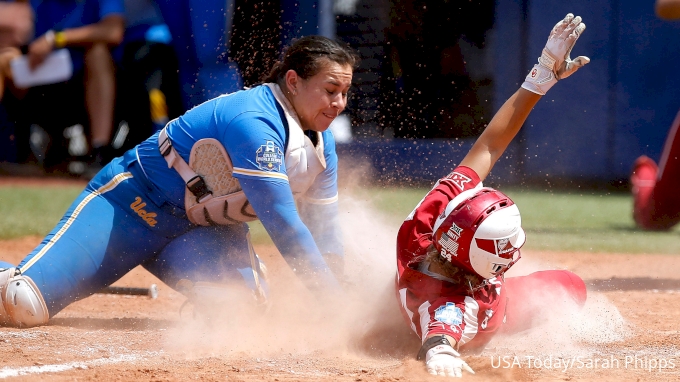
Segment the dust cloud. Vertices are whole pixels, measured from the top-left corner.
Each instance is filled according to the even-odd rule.
[[[632,336],[633,332],[616,307],[604,294],[589,290],[585,305],[580,307],[562,290],[541,290],[534,294],[532,303],[540,302],[545,314],[537,320],[533,328],[516,334],[495,337],[484,352],[490,354],[517,355],[537,357],[559,357],[566,358],[591,356],[602,352],[605,345],[624,341]],[[557,268],[525,254],[515,267],[509,271],[508,277],[521,276],[542,270]]]
[[[353,196],[354,185],[351,179],[366,179],[366,166],[352,166],[353,172],[341,186],[340,219],[345,241],[345,275],[343,295],[321,296],[309,292],[295,276],[279,254],[258,253],[267,266],[270,304],[265,307],[254,306],[251,293],[231,293],[224,309],[218,309],[209,317],[192,318],[191,307],[187,307],[182,324],[172,330],[166,341],[170,351],[183,353],[188,357],[202,357],[206,355],[228,353],[268,357],[290,354],[310,354],[330,356],[357,357],[369,356],[402,358],[416,353],[420,342],[403,321],[394,289],[396,270],[396,235],[401,222],[386,218],[372,206],[372,200]]]
[[[354,166],[355,171],[343,183],[341,189],[340,216],[345,242],[345,294],[329,296],[314,295],[305,288],[278,254],[259,253],[268,267],[271,304],[265,307],[254,304],[252,296],[248,292],[232,294],[219,313],[208,319],[186,317],[178,327],[172,329],[166,338],[168,351],[182,353],[189,358],[210,355],[234,355],[268,358],[291,355],[317,357],[363,357],[388,358],[397,360],[412,359],[421,342],[405,323],[394,291],[396,235],[402,220],[386,217],[376,210],[370,197],[358,197],[352,191],[356,185],[351,180],[361,179],[367,172],[365,167]],[[598,345],[625,340],[629,331],[617,308],[602,294],[591,292],[583,309],[569,303],[548,306],[549,302],[569,300],[566,296],[556,296],[553,290],[549,295],[536,297],[545,302],[548,313],[533,329],[512,336],[497,336],[482,354],[497,354],[501,353],[524,354],[584,355],[597,351]],[[551,268],[525,255],[509,275],[516,276]]]

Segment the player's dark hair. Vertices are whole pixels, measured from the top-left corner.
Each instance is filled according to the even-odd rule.
[[[425,261],[438,265],[442,276],[456,280],[464,280],[470,287],[475,288],[479,286],[482,282],[482,278],[467,271],[462,268],[455,265],[451,262],[446,260],[435,247],[431,244],[426,251]]]
[[[446,277],[451,278],[459,272],[460,272],[460,268],[453,265],[448,261],[441,256],[439,251],[431,244],[426,251],[426,256],[425,260],[430,263],[439,265],[440,269],[442,269],[442,275]]]
[[[349,65],[355,70],[359,61],[359,57],[352,49],[326,37],[315,35],[303,37],[297,40],[284,52],[282,61],[278,61],[273,67],[268,76],[264,77],[264,82],[278,82],[283,79],[288,70],[294,70],[300,78],[307,79],[312,77],[321,71],[327,60],[343,65]]]

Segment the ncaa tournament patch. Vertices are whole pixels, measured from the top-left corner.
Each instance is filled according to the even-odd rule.
[[[437,321],[453,326],[460,325],[463,321],[463,314],[461,309],[457,307],[454,303],[448,302],[444,305],[443,305],[436,309],[434,319]]]
[[[444,179],[450,181],[455,185],[462,191],[464,190],[465,186],[465,184],[471,182],[472,180],[471,178],[463,174],[457,172],[452,172]]]
[[[280,171],[281,166],[283,162],[283,154],[280,148],[272,141],[266,141],[266,145],[261,145],[259,149],[256,152],[256,162],[260,170],[267,171]]]

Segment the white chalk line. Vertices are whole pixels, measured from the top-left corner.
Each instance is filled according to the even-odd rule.
[[[5,367],[0,370],[0,379],[5,379],[5,378],[35,374],[63,372],[74,369],[88,369],[89,367],[126,362],[133,362],[146,357],[158,356],[159,352],[147,352],[142,354],[126,354],[86,361],[74,362],[59,364],[21,367]]]

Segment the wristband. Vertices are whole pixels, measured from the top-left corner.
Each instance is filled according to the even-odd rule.
[[[64,32],[63,31],[59,31],[59,32],[54,33],[54,46],[57,48],[62,48],[66,46],[67,44],[67,40]]]
[[[52,30],[48,30],[43,36],[48,43],[51,47],[54,47],[55,43],[55,32]]]
[[[452,346],[446,337],[442,335],[434,336],[429,338],[424,342],[419,351],[416,358],[418,360],[423,360],[429,350],[437,346],[442,345],[447,345],[453,348]]]
[[[538,59],[539,64],[547,68],[554,73],[555,71],[556,73],[557,68],[555,68],[556,58],[554,58],[550,51],[544,48],[541,55]]]
[[[548,54],[544,51],[541,57],[539,57],[538,64],[536,64],[526,77],[524,82],[521,87],[534,93],[541,95],[545,95],[546,93],[558,80],[554,72],[554,68],[556,61],[553,57]]]

